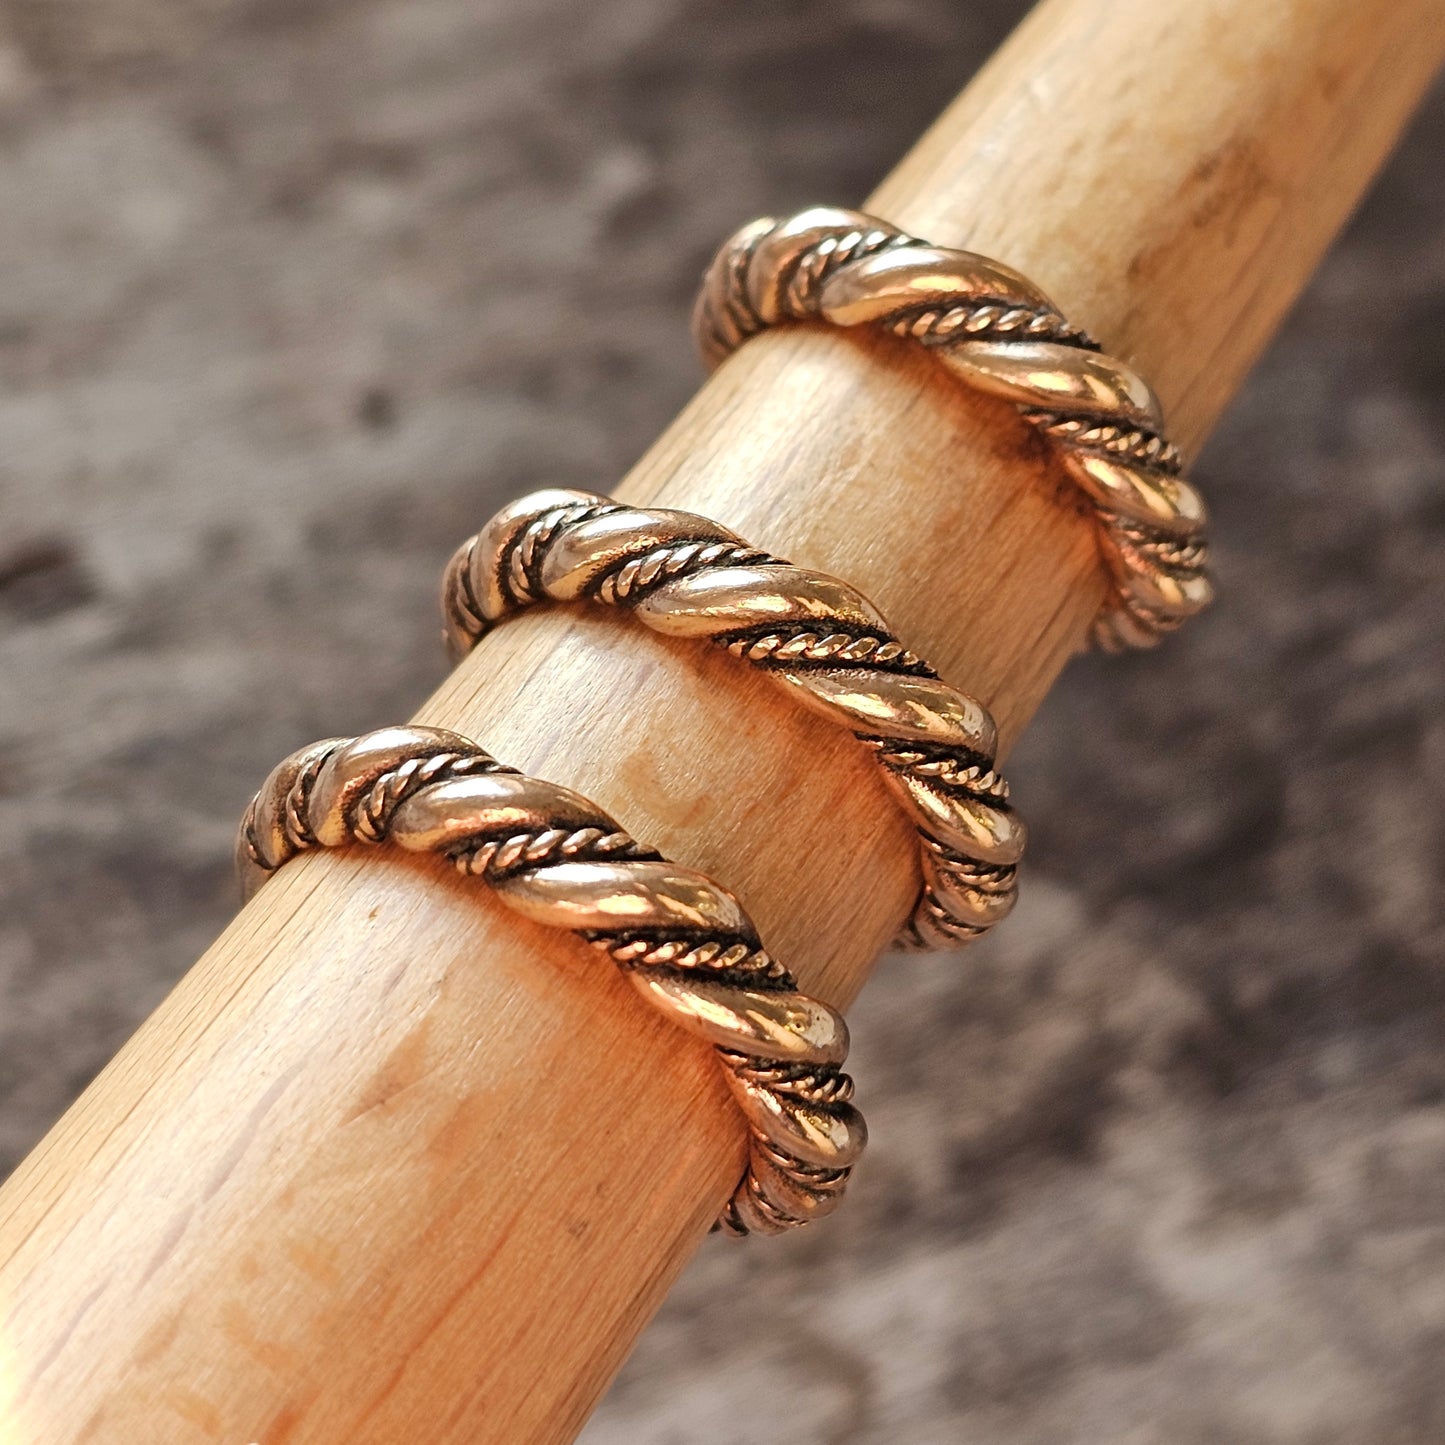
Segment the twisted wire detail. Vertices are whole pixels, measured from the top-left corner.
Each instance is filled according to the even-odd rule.
[[[244,815],[237,844],[238,865],[247,897],[289,859],[311,848],[383,843],[450,858],[462,873],[487,884],[507,906],[536,922],[573,931],[613,959],[650,1005],[714,1046],[749,1127],[748,1169],[719,1217],[716,1227],[735,1233],[781,1233],[835,1209],[867,1138],[862,1116],[852,1104],[853,1082],[841,1069],[848,1047],[846,1023],[834,1009],[801,993],[788,970],[766,952],[739,900],[701,874],[672,863],[628,835],[612,818],[577,793],[506,768],[465,737],[438,729],[406,727],[319,742],[290,756],[272,772]]]
[[[1111,592],[1091,632],[1094,644],[1108,651],[1151,646],[1210,602],[1203,499],[1183,475],[1182,454],[1163,434],[1163,412],[1151,389],[1129,365],[1107,354],[1022,275],[992,260],[961,250],[937,247],[862,212],[816,207],[785,219],[763,218],[743,227],[723,245],[706,274],[694,314],[695,337],[707,363],[715,366],[747,339],[770,326],[792,321],[825,321],[839,326],[872,325],[920,343],[968,385],[1013,402],[1026,421],[1044,435],[1097,514],[1100,549],[1111,579]]]
[[[980,703],[939,679],[930,664],[899,642],[872,604],[847,584],[767,554],[705,518],[676,510],[626,507],[593,493],[551,488],[512,502],[454,554],[442,582],[445,639],[455,656],[470,650],[494,625],[539,602],[586,600],[627,609],[656,632],[711,640],[768,675],[811,709],[850,729],[872,752],[919,833],[923,887],[899,942],[915,948],[956,945],[976,938],[1009,913],[1026,832],[1009,804],[1007,784],[993,766],[997,743],[993,721]]]

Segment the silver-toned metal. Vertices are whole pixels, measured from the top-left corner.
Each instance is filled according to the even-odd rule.
[[[840,326],[875,325],[930,348],[953,374],[974,387],[1012,402],[1026,420],[1049,439],[1070,476],[1090,500],[1098,518],[1100,547],[1112,581],[1111,594],[1093,627],[1093,642],[1108,651],[1151,646],[1210,603],[1204,502],[1182,473],[1182,454],[1164,437],[1162,409],[1147,383],[1126,363],[1105,353],[1024,276],[999,263],[966,251],[936,247],[864,212],[817,207],[783,219],[765,217],[742,228],[723,245],[706,274],[693,319],[697,341],[707,361],[714,366],[751,336],[780,322],[816,320]]]
[[[753,924],[736,897],[701,874],[663,859],[580,794],[507,768],[458,733],[402,726],[351,738],[329,738],[292,754],[272,772],[245,814],[238,837],[237,864],[247,898],[284,863],[309,848],[381,843],[447,856],[461,872],[486,884],[512,909],[541,924],[572,930],[611,956],[645,999],[677,1024],[715,1046],[750,1128],[750,1165],[716,1225],[732,1233],[775,1233],[810,1222],[836,1209],[867,1138],[863,1117],[852,1104],[853,1080],[840,1069],[848,1050],[847,1024],[834,1009],[799,992],[792,975],[763,949]]]
[[[975,939],[1007,914],[1015,901],[1017,867],[1025,844],[1025,826],[1009,804],[1007,784],[993,766],[997,745],[994,722],[982,704],[941,680],[929,664],[904,647],[868,599],[841,581],[775,558],[705,518],[676,510],[625,507],[595,493],[549,488],[509,504],[451,558],[442,583],[445,636],[454,655],[468,651],[496,624],[534,603],[583,599],[628,609],[654,631],[709,639],[763,671],[811,709],[848,728],[872,750],[919,832],[924,887],[899,942],[912,947],[954,946]]]

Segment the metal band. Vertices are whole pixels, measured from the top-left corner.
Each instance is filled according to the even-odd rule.
[[[710,639],[762,670],[815,711],[848,728],[872,750],[919,831],[925,885],[900,942],[911,947],[951,946],[975,938],[1005,916],[1015,902],[1017,866],[1025,843],[1024,825],[1008,804],[1008,786],[992,766],[997,746],[994,722],[982,704],[940,680],[929,664],[902,646],[872,603],[846,584],[771,556],[707,519],[681,511],[624,507],[599,494],[548,488],[507,506],[454,555],[443,578],[442,595],[446,639],[455,655],[466,652],[497,623],[534,603],[583,599],[626,608],[656,632]]]
[[[694,314],[694,335],[711,366],[763,329],[787,321],[822,320],[839,326],[876,325],[929,347],[955,375],[977,389],[1010,401],[1047,439],[1098,515],[1100,545],[1114,588],[1092,631],[1094,644],[1108,651],[1151,646],[1209,604],[1213,591],[1206,572],[1205,507],[1199,494],[1182,475],[1182,454],[1164,436],[1161,406],[1143,378],[1065,319],[1047,296],[1012,269],[973,253],[934,246],[863,212],[818,207],[784,219],[762,218],[742,228],[723,245],[706,274]]]
[[[849,1047],[845,1021],[833,1008],[800,993],[791,974],[762,948],[754,926],[736,898],[701,874],[670,862],[626,834],[610,816],[575,792],[508,769],[461,735],[433,728],[405,727],[323,741],[293,754],[271,773],[240,825],[237,860],[247,898],[280,866],[306,848],[387,842],[411,851],[440,853],[493,890],[506,905],[536,922],[573,931],[611,956],[646,1000],[686,1030],[714,1045],[751,1130],[749,1167],[716,1224],[731,1233],[779,1233],[834,1210],[867,1139],[863,1117],[851,1103],[853,1081],[840,1068]]]

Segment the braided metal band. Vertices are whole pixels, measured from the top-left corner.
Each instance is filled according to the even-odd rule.
[[[874,217],[849,210],[816,207],[786,219],[762,218],[742,228],[725,243],[707,271],[694,314],[695,338],[712,366],[758,332],[777,323],[820,319],[839,326],[874,325],[923,344],[968,385],[1013,402],[1026,420],[1046,436],[1098,515],[1101,548],[1114,588],[1094,626],[1093,641],[1107,651],[1150,646],[1207,605],[1213,593],[1206,571],[1205,506],[1183,475],[1180,451],[1164,438],[1161,405],[1143,379],[1123,361],[1104,354],[1087,334],[1067,321],[1043,293],[1012,269],[973,253],[930,245]]]
[[[911,947],[943,947],[974,939],[1006,915],[1015,901],[1017,867],[1025,842],[1024,825],[1009,806],[1007,785],[993,767],[997,739],[993,722],[983,705],[940,680],[928,664],[904,647],[866,597],[840,581],[769,556],[708,519],[675,510],[628,508],[589,492],[548,488],[507,506],[453,556],[442,582],[446,640],[455,654],[465,653],[494,625],[533,603],[584,599],[627,608],[650,628],[666,634],[708,638],[765,672],[813,710],[847,727],[874,751],[890,786],[901,798],[920,833],[924,888],[900,942]]]
[[[410,851],[441,853],[530,920],[573,931],[612,957],[647,1001],[686,1030],[714,1044],[750,1128],[750,1165],[716,1225],[732,1233],[775,1233],[809,1222],[834,1210],[867,1137],[862,1115],[851,1105],[852,1080],[840,1070],[849,1046],[846,1023],[832,1008],[800,993],[790,973],[761,947],[753,924],[734,896],[695,871],[670,863],[626,834],[612,818],[577,793],[505,768],[469,739],[440,729],[405,727],[319,742],[288,757],[268,778],[241,823],[237,860],[247,897],[284,863],[305,849],[387,841]]]

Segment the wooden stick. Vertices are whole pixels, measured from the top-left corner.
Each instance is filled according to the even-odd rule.
[[[738,1176],[744,1141],[709,1051],[679,1038],[590,949],[524,924],[437,865],[350,853],[302,858],[264,889],[9,1182],[0,1198],[0,1412],[7,1440],[33,1442],[532,1442],[570,1439]],[[970,245],[1020,268],[1155,383],[1186,446],[1202,440],[1392,143],[1445,50],[1445,11],[1436,0],[1048,0],[869,203],[874,211],[939,243]],[[1005,737],[1015,738],[1080,638],[1103,593],[1089,527],[1031,435],[1006,406],[968,395],[903,343],[801,329],[750,341],[703,390],[620,489],[627,498],[688,507],[722,519],[759,545],[849,578],[873,595],[903,637],[994,708]],[[854,996],[915,888],[909,832],[862,750],[721,653],[664,641],[611,614],[534,613],[483,644],[418,715],[477,737],[506,760],[585,791],[641,836],[732,885],[805,986],[843,1003]]]

